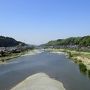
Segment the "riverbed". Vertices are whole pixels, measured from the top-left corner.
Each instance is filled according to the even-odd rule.
[[[52,78],[56,78],[54,79],[58,80],[63,83],[63,84],[66,89],[67,90],[90,90],[90,78],[87,77],[87,76],[80,72],[78,65],[72,62],[72,60],[68,59],[67,58],[63,53],[59,54],[46,52],[41,52],[43,53],[39,53],[35,55],[29,55],[17,58],[14,59],[9,61],[5,64],[0,65],[0,90],[9,90],[13,87],[14,87],[19,83],[28,77],[34,74],[39,73],[45,73],[51,77]]]

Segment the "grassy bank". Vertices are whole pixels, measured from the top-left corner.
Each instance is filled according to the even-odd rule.
[[[82,63],[86,65],[88,70],[89,68],[90,70],[90,52],[84,52],[78,51],[66,50],[65,53],[66,51],[68,55],[70,59],[71,57],[75,62],[79,64],[80,63]]]
[[[89,75],[90,77],[90,52],[85,52],[73,50],[65,49],[49,49],[50,51],[55,52],[65,52],[65,53],[68,57],[69,58],[79,65],[80,71],[84,73]]]
[[[90,77],[90,52],[84,52],[78,51],[66,50],[67,54],[68,52],[69,59],[70,57],[73,61],[74,60],[75,63],[79,64],[80,71],[84,73],[85,74],[89,75]]]

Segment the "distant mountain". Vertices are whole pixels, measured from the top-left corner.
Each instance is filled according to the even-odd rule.
[[[18,41],[17,41],[14,39],[10,37],[8,37],[0,36],[0,47],[10,47],[20,45],[27,45],[25,43]]]

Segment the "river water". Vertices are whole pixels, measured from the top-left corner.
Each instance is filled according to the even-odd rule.
[[[64,85],[64,86],[66,89],[67,90],[90,90],[90,78],[89,78],[83,74],[81,73],[80,73],[78,65],[72,62],[71,60],[67,59],[65,55],[63,54],[56,54],[47,52],[43,52],[35,55],[29,56],[31,55],[20,57],[15,59],[9,60],[7,64],[4,64],[0,65],[0,90],[11,90],[9,89],[13,87],[22,81],[26,78],[33,74],[39,73],[42,72],[47,74],[51,77],[56,79],[57,80],[61,81]]]

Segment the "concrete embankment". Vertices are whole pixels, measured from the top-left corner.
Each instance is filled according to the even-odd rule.
[[[47,75],[43,73],[40,73],[33,75],[29,77],[19,84],[10,90],[65,90],[65,89],[62,83],[56,80],[51,78]]]

